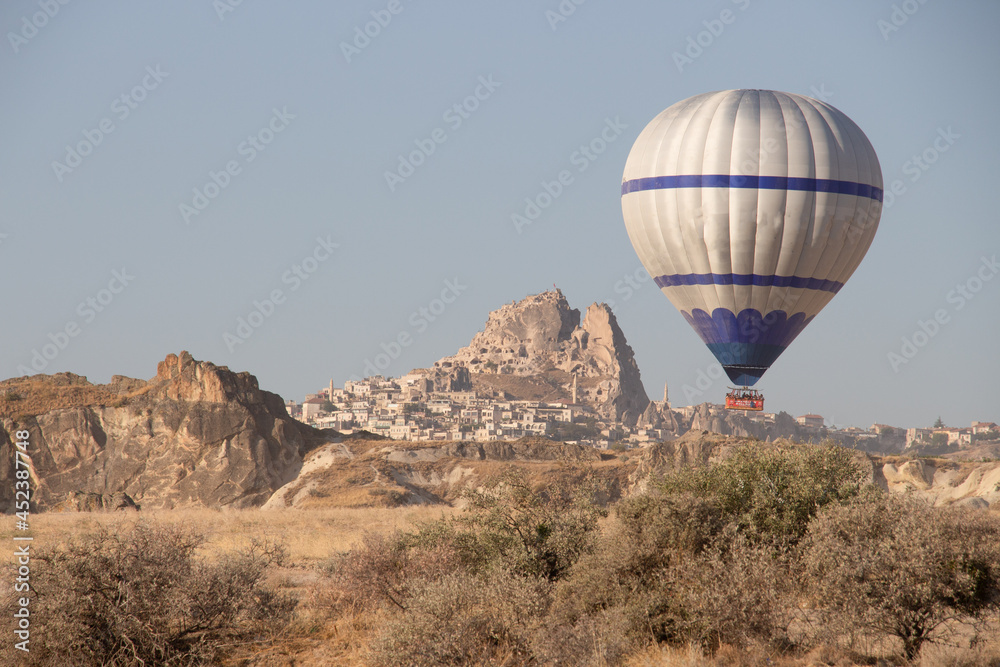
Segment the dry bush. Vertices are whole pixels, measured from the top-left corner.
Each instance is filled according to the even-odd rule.
[[[782,638],[788,623],[783,610],[794,604],[788,560],[772,547],[753,543],[732,524],[724,527],[722,511],[716,502],[684,494],[674,496],[652,493],[619,503],[614,518],[592,554],[584,557],[571,571],[569,577],[558,586],[553,614],[563,623],[573,624],[603,610],[615,608],[626,620],[626,629],[635,641],[697,642],[711,647],[726,643],[745,645],[752,641],[772,641]]]
[[[263,582],[267,566],[282,559],[281,548],[257,543],[247,550],[222,556],[216,563],[207,563],[195,557],[203,538],[185,529],[142,522],[118,531],[101,528],[85,537],[37,554],[33,560],[33,634],[43,645],[32,644],[31,659],[37,664],[83,665],[167,665],[198,664],[218,657],[221,644],[238,645],[270,634],[288,622],[295,602],[269,589]]]
[[[827,614],[831,627],[880,633],[900,639],[906,660],[915,658],[925,642],[948,640],[956,619],[975,626],[1000,607],[1000,521],[984,512],[957,508],[936,508],[908,498],[871,492],[846,506],[829,508],[817,517],[804,544],[803,564],[816,601]]]
[[[602,667],[619,664],[628,655],[636,650],[639,644],[632,632],[634,621],[621,606],[600,609],[578,619],[572,624],[564,622],[558,614],[548,614],[542,619],[533,633],[531,645],[533,655],[539,664],[550,665],[570,665]]]
[[[797,586],[791,576],[792,564],[788,556],[767,546],[754,543],[730,524],[702,554],[682,561],[668,576],[677,616],[670,619],[682,639],[713,649],[728,646],[742,648],[757,645],[788,648],[788,629],[796,603]]]
[[[422,580],[416,585],[407,601],[407,609],[386,621],[372,647],[371,658],[376,664],[390,666],[415,666],[502,664],[529,664],[532,660],[530,644],[533,630],[547,606],[551,584],[543,579],[522,577],[505,571],[494,570],[480,575],[458,572],[433,580]]]
[[[407,609],[414,588],[444,577],[461,568],[461,557],[450,544],[443,542],[415,547],[408,543],[407,536],[398,532],[392,535],[366,534],[362,543],[349,552],[333,557],[326,567],[329,578],[324,604],[334,613],[374,611],[386,605],[402,610]]]
[[[593,552],[582,557],[567,577],[556,589],[556,601],[553,613],[559,623],[572,625],[604,609],[616,608],[625,618],[631,634],[661,640],[674,639],[675,632],[657,619],[670,607],[667,575],[684,559],[700,553],[721,528],[719,509],[710,502],[689,496],[674,497],[653,493],[620,502],[615,509],[615,516],[597,542]]]

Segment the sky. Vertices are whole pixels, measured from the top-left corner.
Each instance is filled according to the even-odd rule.
[[[0,377],[68,371],[105,383],[115,374],[149,379],[166,354],[181,352],[257,376],[261,387],[292,399],[373,370],[395,377],[455,352],[481,330],[491,309],[557,286],[581,312],[594,301],[611,305],[632,348],[649,396],[659,399],[667,382],[673,406],[722,401],[728,383],[708,349],[643,271],[624,229],[620,199],[621,174],[631,145],[647,122],[669,105],[698,93],[737,88],[773,89],[824,99],[861,126],[879,155],[887,193],[882,221],[869,252],[852,278],[759,382],[768,410],[822,414],[829,425],[929,426],[939,415],[949,426],[999,420],[1000,234],[997,211],[1000,3],[990,0],[846,0],[839,2],[724,0],[689,3],[554,0],[446,3],[423,0],[344,1],[180,0],[167,3],[7,0],[0,7],[0,287],[5,315],[0,334]]]

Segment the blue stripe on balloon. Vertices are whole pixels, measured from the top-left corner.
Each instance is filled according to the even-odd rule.
[[[844,283],[831,280],[793,276],[763,275],[755,274],[722,274],[712,273],[698,274],[685,274],[664,275],[653,278],[655,282],[660,288],[699,285],[741,285],[764,286],[797,288],[831,292],[835,294],[843,287]]]
[[[717,187],[786,190],[835,193],[869,198],[881,202],[883,198],[883,190],[871,185],[848,181],[799,177],[790,177],[717,174],[713,175],[681,175],[640,178],[622,182],[622,195],[647,190],[707,187]]]

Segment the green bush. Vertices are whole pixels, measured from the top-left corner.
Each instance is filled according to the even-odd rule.
[[[455,544],[463,551],[466,562],[474,563],[480,568],[498,567],[522,576],[539,577],[553,581],[563,576],[568,568],[592,547],[599,519],[607,513],[596,501],[600,491],[594,483],[587,481],[573,488],[566,484],[555,484],[537,492],[529,483],[521,470],[511,469],[501,475],[488,481],[482,489],[469,490],[465,495],[467,505],[464,514],[457,518],[452,526]]]
[[[732,522],[751,542],[764,542],[777,545],[797,542],[805,533],[810,520],[826,504],[843,502],[857,495],[870,478],[870,473],[861,466],[851,451],[832,445],[820,447],[802,446],[778,448],[752,444],[738,447],[729,459],[710,466],[674,471],[661,482],[662,489],[668,494],[685,493],[712,500],[717,504],[726,522]]]

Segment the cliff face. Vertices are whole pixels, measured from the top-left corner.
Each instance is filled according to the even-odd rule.
[[[581,321],[580,311],[570,307],[561,291],[555,290],[528,297],[519,302],[506,305],[490,313],[483,331],[476,334],[468,346],[434,364],[434,372],[454,372],[458,368],[466,368],[477,383],[504,390],[514,398],[530,398],[517,395],[516,383],[504,382],[504,378],[545,376],[546,382],[555,388],[560,400],[570,400],[574,376],[576,377],[578,402],[590,404],[606,418],[634,424],[649,403],[632,350],[607,304],[592,304]]]
[[[289,418],[279,395],[260,390],[254,376],[195,360],[186,351],[169,357],[158,364],[157,375],[147,382],[119,377],[99,388],[115,398],[110,405],[52,406],[37,415],[3,420],[0,426],[0,480],[13,479],[12,435],[17,428],[28,429],[35,503],[42,510],[89,493],[107,499],[124,492],[145,508],[193,506],[260,506],[275,490],[295,477],[307,451],[325,441],[322,433]],[[0,502],[5,509],[13,506],[13,483],[0,483]],[[23,381],[35,391],[45,392],[48,376],[36,376]]]

